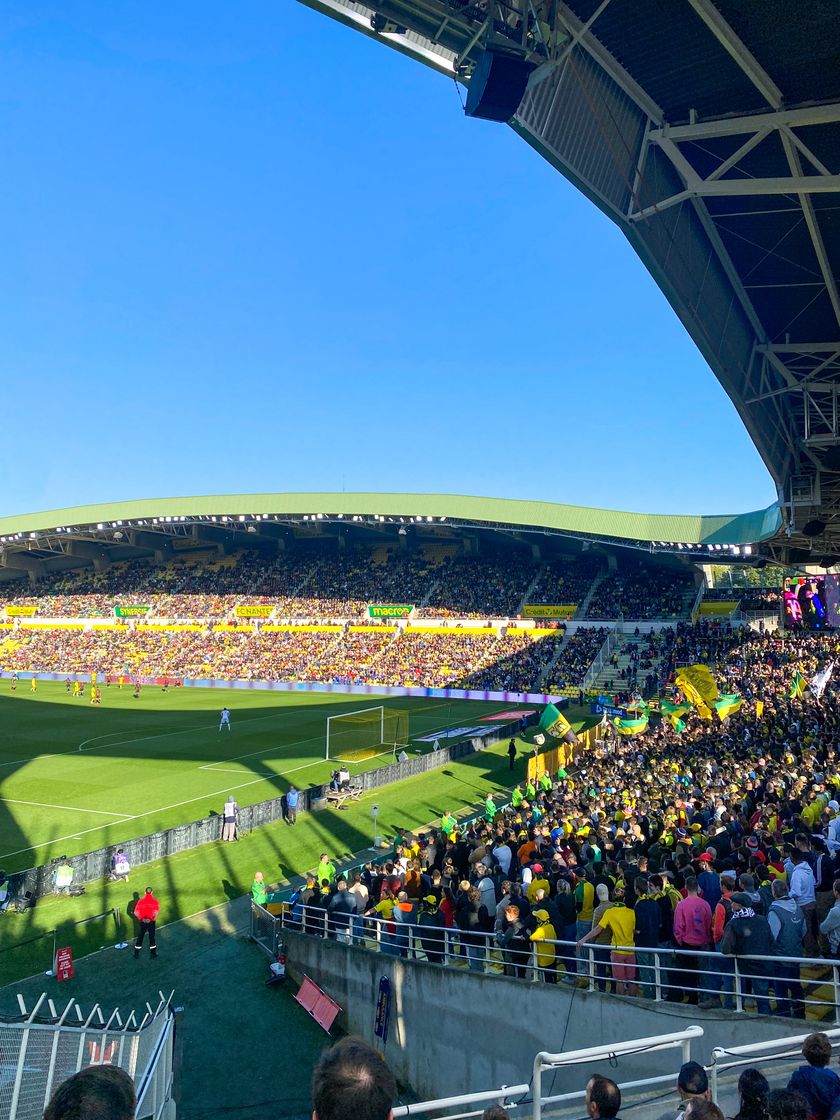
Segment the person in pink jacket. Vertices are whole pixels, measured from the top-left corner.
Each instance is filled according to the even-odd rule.
[[[678,903],[674,915],[674,942],[678,949],[683,950],[677,957],[674,977],[677,994],[677,999],[681,999],[680,992],[685,990],[690,1004],[697,1005],[702,987],[704,996],[709,996],[712,986],[711,969],[707,958],[700,958],[695,954],[699,951],[708,951],[712,944],[712,913],[709,904],[699,896],[697,880],[694,876],[685,876],[686,897]],[[701,984],[701,969],[704,975]]]

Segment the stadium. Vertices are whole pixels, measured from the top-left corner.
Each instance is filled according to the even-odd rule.
[[[138,1120],[225,1111],[245,1117],[310,1115],[309,1075],[330,1034],[360,1036],[397,1079],[385,1092],[397,1116],[599,1116],[662,1117],[670,1105],[700,1120],[749,1115],[743,1070],[762,1099],[756,1117],[828,1120],[840,1110],[840,1081],[825,1100],[807,1096],[815,1066],[827,1075],[840,1047],[840,713],[834,681],[840,623],[840,304],[836,276],[840,247],[840,33],[829,3],[699,1],[640,7],[620,0],[460,5],[442,0],[307,0],[307,5],[463,85],[466,115],[506,123],[620,227],[735,406],[775,484],[778,499],[763,511],[682,516],[450,494],[288,493],[149,498],[0,517],[0,1117],[39,1119],[58,1086],[75,1072],[113,1065],[132,1077]]]

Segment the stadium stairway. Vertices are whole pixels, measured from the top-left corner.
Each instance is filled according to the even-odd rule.
[[[531,597],[537,589],[547,566],[546,564],[542,564],[530,583],[516,609],[516,614],[521,614],[525,605],[529,602]]]
[[[606,571],[601,571],[594,579],[583,601],[579,604],[573,619],[580,620],[586,619],[588,608],[595,592],[609,573]]]
[[[596,690],[600,693],[610,693],[624,691],[629,687],[627,681],[621,677],[622,671],[628,668],[631,662],[631,650],[641,645],[645,638],[645,634],[625,634],[619,645],[614,650],[612,656],[596,677],[591,686],[591,690]],[[658,662],[654,662],[653,669],[640,671],[639,676],[643,678],[650,672],[658,672]]]
[[[557,644],[557,648],[554,655],[540,675],[537,682],[537,690],[544,688],[547,682],[550,682],[556,665],[567,646],[571,636],[571,632],[567,629],[563,639]]]

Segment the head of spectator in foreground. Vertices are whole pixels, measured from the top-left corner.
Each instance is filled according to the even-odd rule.
[[[738,1081],[738,1091],[740,1105],[738,1115],[741,1120],[766,1120],[767,1114],[767,1100],[769,1092],[769,1084],[766,1078],[759,1070],[752,1068],[747,1068],[741,1074]]]
[[[803,1042],[801,1050],[803,1056],[808,1064],[820,1068],[826,1067],[829,1063],[832,1053],[831,1043],[827,1035],[821,1032],[816,1032],[807,1036]]]
[[[710,1099],[709,1086],[706,1072],[702,1065],[695,1061],[687,1061],[681,1066],[678,1074],[677,1087],[680,1097],[685,1100],[696,1098],[706,1100]]]
[[[621,1093],[617,1084],[609,1078],[597,1074],[591,1076],[586,1086],[585,1099],[587,1114],[595,1120],[613,1120],[618,1114],[621,1104]]]
[[[392,1120],[394,1101],[396,1097],[396,1082],[380,1054],[361,1038],[350,1036],[343,1039],[323,1053],[314,1068],[312,1078],[313,1120]]]
[[[135,1114],[136,1096],[134,1084],[130,1076],[118,1067],[110,1065],[95,1065],[78,1072],[60,1085],[54,1094],[44,1114],[44,1120],[133,1120]]]
[[[699,1098],[693,1098],[687,1102],[684,1114],[684,1120],[724,1120],[724,1116],[722,1111],[715,1103],[710,1100]]]
[[[767,1113],[770,1120],[808,1120],[809,1112],[809,1107],[804,1097],[796,1091],[785,1089],[778,1089],[770,1092],[767,1099]]]

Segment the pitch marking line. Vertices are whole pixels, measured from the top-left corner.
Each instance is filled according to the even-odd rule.
[[[12,798],[0,797],[0,801],[4,804],[14,804],[60,810],[71,812],[80,812],[124,819],[130,819],[127,814],[109,812],[79,807],[73,807],[49,803],[42,803]]]

